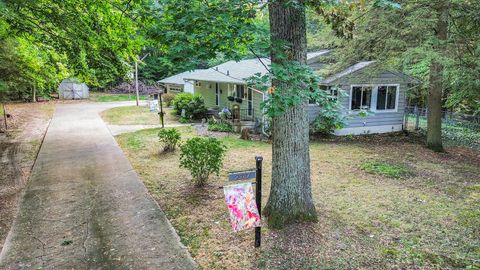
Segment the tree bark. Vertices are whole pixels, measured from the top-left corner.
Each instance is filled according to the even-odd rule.
[[[7,115],[6,108],[4,103],[2,103],[3,115],[4,120],[4,124],[5,132],[4,132],[7,137],[8,135],[8,130]]]
[[[427,126],[427,147],[435,151],[441,152],[443,150],[441,129],[442,127],[442,104],[443,82],[443,64],[438,59],[434,59],[430,67],[430,75],[429,92],[427,102],[428,107]],[[437,44],[433,47],[439,54],[443,54],[446,47],[448,28],[448,3],[445,1],[440,1],[438,8],[438,18],[436,28],[436,32]]]
[[[36,87],[34,83],[32,90],[32,102],[34,102],[35,104],[36,100]]]
[[[272,148],[272,180],[270,194],[264,213],[270,226],[276,228],[281,227],[288,223],[299,221],[313,221],[317,219],[316,211],[312,196],[310,174],[309,139],[309,125],[306,107],[308,101],[306,100],[301,104],[290,107],[281,115],[272,118],[272,133],[273,137]],[[290,60],[294,60],[304,64],[306,63],[307,46],[306,41],[306,26],[305,7],[303,1],[299,1],[295,5],[286,1],[272,1],[269,5],[269,15],[272,47],[271,56],[272,63],[282,64],[282,60],[274,45],[285,43],[290,47],[285,51],[280,53],[286,53]],[[280,81],[272,80],[272,86],[288,87],[288,85],[281,85]]]

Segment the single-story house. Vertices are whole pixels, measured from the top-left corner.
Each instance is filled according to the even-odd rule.
[[[230,61],[213,67],[208,69],[197,70],[186,75],[183,80],[192,82],[194,86],[194,93],[199,94],[203,96],[207,107],[212,108],[222,109],[226,107],[232,109],[234,105],[239,107],[239,117],[241,121],[264,122],[264,116],[261,104],[267,97],[263,92],[247,86],[247,79],[259,73],[263,75],[267,73],[267,68],[270,64],[270,58],[255,58],[253,59],[247,59],[239,61]],[[319,61],[320,57],[328,54],[331,50],[323,50],[307,54],[307,63],[315,68],[319,67]]]
[[[347,93],[346,97],[339,97],[344,108],[343,112],[346,119],[346,125],[343,129],[335,131],[336,135],[379,133],[403,130],[403,117],[406,104],[406,92],[413,85],[418,83],[418,81],[402,73],[383,69],[374,61],[367,61],[358,63],[322,80],[321,87],[332,92],[339,87]],[[264,122],[264,115],[260,105],[268,96],[264,92],[248,87],[246,79],[258,73],[263,74],[267,72],[266,66],[270,65],[270,61],[267,57],[259,59],[249,59],[238,61],[231,61],[206,69],[198,70],[182,75],[185,82],[191,82],[193,86],[193,93],[203,95],[207,107],[220,110],[226,107],[231,110],[235,107],[239,108],[240,114],[240,120]],[[321,57],[329,53],[329,49],[307,54],[307,64],[315,70],[320,70],[327,65],[321,62]],[[309,103],[308,110],[310,121],[314,121],[319,111],[319,105]],[[368,116],[363,116],[359,111],[368,111]]]

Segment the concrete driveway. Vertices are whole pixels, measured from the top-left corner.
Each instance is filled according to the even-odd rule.
[[[179,242],[178,237],[160,208],[147,192],[143,184],[105,125],[98,113],[107,108],[134,104],[130,102],[119,102],[115,103],[94,103],[58,104],[35,165],[15,222],[0,255],[0,269],[195,269],[196,266],[186,250]]]

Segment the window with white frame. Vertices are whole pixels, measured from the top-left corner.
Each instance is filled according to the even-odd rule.
[[[236,86],[236,90],[235,95],[237,98],[244,98],[245,90],[244,85],[237,84]]]
[[[351,110],[370,110],[372,97],[373,87],[371,86],[353,86],[351,92],[351,102],[350,104]]]
[[[377,100],[376,109],[377,111],[388,110],[396,110],[396,100],[397,98],[398,86],[384,86],[380,85],[377,89]]]

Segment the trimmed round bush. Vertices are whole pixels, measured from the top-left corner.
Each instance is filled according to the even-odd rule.
[[[205,105],[204,98],[200,95],[194,95],[192,99],[187,105],[185,109],[186,113],[186,117],[192,119],[200,119],[205,117],[207,112],[207,109]]]
[[[180,167],[188,169],[193,179],[194,185],[198,187],[201,187],[205,185],[210,175],[214,174],[218,175],[223,165],[223,161],[226,151],[226,147],[222,142],[215,138],[206,138],[196,137],[186,141],[185,143],[180,146],[181,153],[180,154]]]
[[[186,108],[189,103],[193,98],[193,94],[189,93],[180,93],[176,94],[172,102],[173,107],[177,114],[180,115],[182,110],[182,109],[186,109]]]

